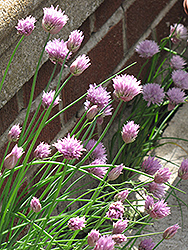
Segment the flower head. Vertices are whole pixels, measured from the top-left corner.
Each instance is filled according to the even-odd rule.
[[[4,164],[5,168],[10,169],[14,168],[18,160],[22,155],[24,152],[22,147],[18,147],[17,143],[12,150],[10,154],[9,154],[5,157]]]
[[[78,58],[71,64],[70,68],[70,72],[75,76],[78,76],[91,65],[89,57],[88,57],[84,54],[80,56],[78,56]]]
[[[15,124],[17,125],[13,125],[13,126],[10,130],[8,134],[8,140],[11,141],[17,141],[18,140],[21,133],[21,129],[19,125],[20,124]]]
[[[85,106],[85,110],[89,110],[93,105],[97,105],[98,110],[99,112],[102,111],[102,117],[107,116],[112,114],[112,106],[108,104],[111,100],[110,93],[106,91],[106,88],[104,88],[101,86],[97,87],[96,84],[90,84],[89,89],[87,92],[87,95],[86,100],[84,104]]]
[[[130,191],[126,190],[120,192],[114,196],[114,201],[121,201],[122,203],[126,200],[124,199],[127,199],[129,192]]]
[[[55,9],[51,4],[51,7],[49,8],[43,8],[44,14],[42,21],[42,26],[45,31],[50,33],[53,34],[57,34],[63,27],[66,23],[67,23],[68,19],[67,15],[64,14],[60,8],[58,11],[58,5]]]
[[[104,236],[100,237],[98,241],[96,243],[94,250],[113,250],[114,248],[115,243],[112,238],[112,236]]]
[[[120,165],[112,169],[108,174],[108,180],[112,181],[118,178],[121,173],[122,175],[122,171],[124,167],[123,164],[120,164]]]
[[[95,159],[101,160],[100,162],[98,161],[98,164],[102,163],[106,163],[107,159],[106,149],[103,143],[101,142],[99,142],[99,143],[92,152],[90,156],[92,161],[97,160]],[[86,145],[85,146],[85,147],[87,151],[87,152],[91,151],[97,142],[96,140],[92,139],[90,139]],[[93,164],[96,165],[97,163]]]
[[[143,86],[143,99],[148,102],[147,105],[149,107],[151,103],[159,105],[162,103],[164,96],[165,96],[164,91],[159,84],[153,83],[149,83]]]
[[[85,217],[80,217],[82,218],[78,217],[73,217],[75,218],[71,218],[68,222],[68,225],[69,229],[74,230],[72,231],[78,230],[82,230],[85,226],[86,220],[85,222]]]
[[[69,51],[67,48],[67,42],[64,42],[62,38],[62,40],[58,39],[54,39],[53,41],[48,41],[47,45],[46,45],[45,49],[49,56],[49,58],[54,64],[59,63],[61,65],[63,64],[64,60],[66,57],[66,55],[68,60],[71,54],[69,53],[68,57],[67,55]]]
[[[154,201],[152,197],[151,196],[147,196],[145,202],[145,209],[150,216],[155,219],[161,219],[169,215],[170,213],[170,209],[171,208],[167,207],[167,203],[166,202],[165,203],[163,199],[158,201],[159,202],[154,203]]]
[[[127,241],[127,237],[123,234],[114,234],[113,233],[112,238],[115,242],[116,244],[120,244]]]
[[[114,78],[112,80],[114,84],[113,83],[114,91],[114,96],[119,99],[124,101],[124,102],[132,100],[135,96],[142,92],[142,86],[140,86],[141,81],[137,81],[137,79],[132,75],[128,75],[124,74],[126,75],[117,76]]]
[[[185,95],[184,91],[178,88],[171,88],[173,89],[169,89],[166,94],[167,94],[167,99],[169,100],[168,109],[169,111],[175,108],[175,106],[181,103],[182,103],[186,102],[184,101],[185,99]]]
[[[128,224],[128,221],[126,220],[119,220],[115,223],[113,223],[113,229],[112,233],[115,234],[119,234],[123,233],[123,231],[127,228]]]
[[[106,174],[108,170],[108,167],[94,167],[92,168],[88,168],[87,170],[88,172],[93,174],[97,176],[102,179],[103,179]],[[97,159],[91,163],[93,164],[91,165],[100,165],[105,164],[103,163],[99,161],[101,160]]]
[[[168,168],[163,168],[159,169],[156,173],[154,177],[154,182],[158,183],[159,184],[165,183],[165,182],[169,181],[171,173]]]
[[[73,137],[75,136],[70,137],[70,134],[68,134],[68,136],[62,139],[57,141],[57,142],[53,144],[60,153],[62,153],[63,157],[66,159],[70,160],[75,158],[77,159],[82,155],[82,151],[85,151],[82,144],[80,143],[82,142]]]
[[[87,240],[89,246],[95,246],[96,242],[97,242],[101,235],[97,230],[94,229],[92,230],[91,231],[88,235]]]
[[[19,20],[17,26],[15,28],[17,29],[18,33],[22,35],[29,36],[31,34],[35,27],[34,25],[36,21],[36,19],[34,17],[30,16],[24,19]]]
[[[142,164],[142,169],[148,174],[153,175],[163,166],[160,163],[160,161],[154,157],[149,156],[147,159],[146,158]]]
[[[138,250],[151,250],[155,247],[155,243],[151,240],[153,239],[144,239],[146,240],[142,240],[139,245],[138,248]]]
[[[165,187],[164,185],[153,182],[152,182],[148,184],[148,191],[154,195],[155,197],[160,199],[165,196],[166,190],[165,192]]]
[[[55,94],[55,89],[53,92],[52,90],[48,92],[44,92],[43,90],[42,101],[42,105],[46,108],[48,108],[52,102],[54,98]],[[60,101],[59,95],[54,101],[53,103],[53,107],[57,105]]]
[[[186,89],[184,90],[188,89],[188,72],[187,72],[183,70],[174,70],[172,73],[172,79],[174,82],[174,83],[176,86],[177,87],[181,89]]]
[[[113,202],[109,207],[109,209],[107,213],[106,214],[107,217],[111,218],[112,221],[113,217],[115,219],[119,219],[120,217],[120,220],[123,216],[124,212],[124,207],[122,202],[120,201],[116,201],[118,202]]]
[[[185,61],[181,56],[177,55],[173,55],[170,62],[171,67],[176,70],[183,69],[185,64],[187,63]]]
[[[134,121],[128,121],[130,122],[126,122],[128,123],[123,125],[125,126],[123,126],[121,134],[122,134],[122,138],[125,143],[129,143],[133,142],[136,138],[138,134],[139,130],[137,129],[139,129],[139,125],[135,124]]]
[[[97,114],[98,113],[98,109],[97,105],[94,105],[90,107],[87,112],[86,116],[88,120],[92,120]]]
[[[177,232],[178,229],[180,228],[178,224],[176,224],[172,226],[167,228],[164,232],[163,235],[163,239],[167,239],[167,240],[172,238]]]
[[[187,29],[183,24],[176,24],[178,23],[174,24],[174,26],[171,25],[170,27],[170,31],[171,41],[175,44],[176,44],[183,40],[186,40],[188,36]]]
[[[84,37],[83,34],[83,32],[78,30],[73,30],[75,31],[72,31],[67,42],[67,49],[68,47],[69,51],[74,52],[76,52],[80,47]]]
[[[35,197],[33,197],[30,203],[30,206],[32,210],[36,213],[40,212],[41,210],[41,205],[39,199],[38,199]]]
[[[181,179],[186,180],[188,180],[188,159],[183,159],[183,160],[180,167],[179,167],[178,171],[178,175]]]
[[[155,41],[149,40],[145,40],[141,42],[136,46],[136,49],[135,49],[138,54],[140,54],[140,57],[150,58],[151,57],[157,53],[159,52],[159,47]]]
[[[50,147],[50,145],[46,143],[42,142],[37,146],[37,147],[34,152],[34,154],[37,159],[41,159],[45,158],[49,156],[51,152]]]

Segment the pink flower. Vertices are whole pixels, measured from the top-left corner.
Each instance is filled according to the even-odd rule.
[[[147,105],[149,107],[151,103],[159,105],[161,104],[165,95],[164,91],[159,84],[153,83],[149,83],[143,86],[143,99],[148,102]]]
[[[112,236],[103,236],[101,237],[100,237],[98,241],[97,241],[94,249],[92,250],[113,250],[114,248],[115,243],[112,238]]]
[[[150,58],[151,57],[157,53],[159,52],[159,47],[155,41],[149,40],[145,40],[141,42],[140,42],[138,46],[137,44],[136,51],[139,55],[140,53],[140,57]]]
[[[67,42],[64,42],[62,38],[62,40],[58,39],[54,39],[53,41],[48,41],[47,45],[46,45],[45,49],[49,56],[49,58],[54,64],[59,63],[61,66],[66,58],[67,59],[69,59],[70,55],[69,50],[67,48]],[[69,56],[68,54],[69,52]],[[67,56],[67,58],[66,57]]]
[[[188,72],[187,72],[183,70],[174,70],[172,73],[172,79],[174,82],[174,83],[176,86],[177,87],[181,89],[187,90],[188,88]]]
[[[49,8],[43,8],[44,14],[42,21],[42,26],[45,31],[50,33],[53,34],[57,34],[63,27],[66,23],[67,23],[68,19],[67,15],[64,14],[60,8],[58,11],[58,5],[55,9],[51,4],[51,7]]]
[[[88,168],[87,170],[88,172],[93,174],[99,177],[99,178],[103,179],[107,172],[108,168],[109,167],[94,167],[92,168]],[[102,163],[100,159],[95,159],[97,160],[93,161],[91,165],[104,165],[103,161]]]
[[[83,34],[83,32],[78,30],[73,30],[75,31],[72,31],[67,42],[67,49],[68,47],[69,51],[74,52],[76,52],[80,47],[84,37]]]
[[[74,217],[76,218],[72,218],[68,221],[68,225],[69,229],[74,230],[72,231],[78,230],[82,230],[85,226],[86,220],[85,222],[85,217],[80,217],[82,218],[78,217]]]
[[[186,27],[182,24],[176,24],[178,23],[174,24],[174,26],[171,25],[170,27],[170,31],[171,41],[175,44],[179,43],[180,41],[185,40],[187,39],[188,35]]]
[[[178,88],[171,88],[173,89],[169,89],[166,94],[167,94],[167,98],[169,101],[168,107],[168,111],[169,111],[175,108],[175,106],[181,103],[182,103],[186,102],[184,101],[185,99],[185,95],[184,91]]]
[[[154,157],[149,156],[147,159],[146,158],[142,164],[142,168],[146,173],[150,175],[154,175],[162,166],[160,163],[160,161]]]
[[[183,159],[183,160],[180,167],[179,167],[178,171],[178,175],[181,179],[186,180],[188,180],[188,159]]]
[[[123,164],[120,165],[112,169],[108,174],[108,180],[112,181],[116,179],[120,176],[121,173],[122,175],[122,171],[124,167]]]
[[[114,93],[113,93],[115,97],[119,99],[124,101],[125,102],[132,100],[135,96],[142,92],[142,86],[140,86],[141,81],[137,81],[137,79],[132,75],[128,75],[124,74],[126,75],[117,76],[114,78],[112,80],[114,84],[113,85],[114,89]]]
[[[81,157],[82,153],[82,151],[85,151],[82,144],[80,143],[82,142],[73,137],[75,136],[70,137],[70,135],[69,133],[66,139],[66,137],[62,139],[57,141],[57,142],[52,145],[55,146],[58,151],[62,154],[64,158],[70,160],[75,158],[77,159]]]
[[[30,16],[25,19],[23,19],[19,20],[17,26],[15,28],[17,29],[18,33],[22,35],[29,36],[31,34],[35,27],[34,25],[36,21],[36,19],[34,17]]]
[[[78,58],[72,63],[70,67],[70,71],[74,76],[78,76],[84,72],[82,71],[84,71],[91,65],[89,57],[87,57],[84,53],[82,56],[78,56]]]
[[[21,126],[20,128],[19,124],[15,124],[17,125],[13,125],[13,126],[9,132],[8,135],[8,140],[11,141],[17,141],[18,140],[21,133]]]
[[[113,223],[113,229],[112,233],[115,234],[119,234],[123,233],[123,231],[127,228],[128,224],[128,221],[126,220],[119,220],[115,223]]]
[[[92,230],[91,231],[88,235],[87,240],[89,246],[95,246],[96,242],[97,242],[101,235],[97,230],[94,229]]]
[[[179,55],[175,55],[173,56],[172,57],[170,63],[171,67],[176,70],[183,69],[184,65],[186,64],[185,60],[180,56]]]
[[[124,207],[122,202],[120,201],[116,201],[118,202],[113,202],[109,207],[109,209],[107,213],[106,214],[107,217],[111,218],[112,221],[113,217],[115,219],[119,219],[120,217],[120,220],[123,216],[124,212]]]
[[[98,164],[102,164],[106,163],[107,159],[106,149],[103,143],[101,142],[99,142],[99,143],[92,152],[90,157],[93,161],[92,162],[96,160],[97,158],[97,162],[91,164],[95,165]],[[90,139],[86,145],[85,146],[85,147],[87,151],[87,152],[91,151],[97,142],[96,140],[92,139]]]
[[[12,150],[10,154],[9,154],[5,157],[4,164],[5,168],[10,169],[14,168],[18,160],[22,155],[24,152],[22,147],[18,147],[17,143]]]
[[[50,145],[46,143],[42,142],[37,146],[37,147],[34,152],[34,154],[37,159],[41,159],[45,158],[49,156],[51,152],[50,147]]]
[[[112,236],[113,241],[114,240],[116,244],[120,244],[127,241],[127,237],[123,234],[115,234],[113,235]]]
[[[165,192],[165,187],[164,185],[153,182],[152,182],[148,184],[148,192],[152,193],[155,197],[160,199],[165,196],[166,190]]]
[[[151,250],[155,247],[155,243],[151,240],[153,239],[144,239],[146,240],[142,240],[139,245],[138,248],[138,250]]]
[[[122,203],[126,200],[124,199],[127,199],[129,192],[130,191],[126,190],[120,192],[114,196],[114,201],[121,201]]]
[[[46,108],[48,108],[52,102],[54,98],[55,94],[55,89],[53,92],[52,90],[48,92],[44,92],[43,90],[42,101],[42,105]],[[54,100],[53,105],[53,107],[59,104],[60,100],[59,96]]]
[[[167,228],[164,232],[163,235],[163,239],[167,239],[167,240],[172,238],[177,232],[178,229],[180,228],[178,224],[176,224],[172,226]]]
[[[30,206],[32,210],[36,213],[40,212],[41,210],[41,205],[39,199],[38,199],[35,197],[33,197],[30,203]]]
[[[168,168],[164,168],[162,169],[163,168],[159,169],[156,173],[154,178],[154,182],[158,183],[159,184],[165,183],[165,182],[169,181],[171,173]]]
[[[138,134],[139,130],[137,129],[139,129],[139,125],[135,124],[134,121],[129,121],[129,123],[128,121],[126,125],[125,123],[122,129],[122,133],[121,131],[123,141],[128,144],[129,143],[133,142],[136,138]]]

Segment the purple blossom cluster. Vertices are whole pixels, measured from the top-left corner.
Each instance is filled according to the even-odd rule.
[[[54,91],[50,90],[49,92],[43,92],[42,99],[42,104],[44,108],[48,108],[52,102],[54,98],[55,94],[55,89]],[[59,96],[54,100],[53,104],[53,108],[54,107],[59,104],[60,100]]]
[[[13,126],[10,130],[8,134],[8,140],[11,141],[17,141],[18,140],[21,133],[21,128],[19,124],[15,124],[17,125],[13,125]]]
[[[169,100],[168,109],[169,111],[174,109],[175,106],[181,103],[184,103],[185,101],[185,92],[182,90],[178,88],[171,88],[173,89],[169,89],[166,94],[167,94],[167,99]]]
[[[176,87],[182,89],[187,90],[188,88],[188,73],[186,71],[179,69],[181,70],[174,70],[172,73],[172,79]]]
[[[123,141],[127,144],[133,142],[135,140],[137,136],[139,131],[139,127],[140,127],[139,125],[134,123],[134,121],[129,121],[129,123],[128,121],[126,125],[125,123],[122,129],[122,133],[121,131]]]
[[[138,250],[151,250],[155,247],[155,243],[153,242],[151,238],[147,239],[145,239],[141,241],[138,247]]]
[[[180,167],[179,167],[178,171],[178,175],[181,179],[186,180],[188,180],[188,159],[183,159],[183,160]]]
[[[178,44],[179,42],[183,40],[187,40],[188,36],[187,28],[182,24],[177,24],[177,23],[175,24],[170,26],[170,34],[171,40],[174,44]]]
[[[149,83],[143,86],[143,99],[148,102],[147,105],[149,107],[151,103],[154,104],[160,105],[162,102],[165,96],[164,90],[163,89],[159,84],[153,83]]]
[[[85,224],[86,222],[85,217],[73,217],[75,218],[71,218],[68,222],[68,225],[69,229],[74,230],[72,231],[81,230],[85,227]]]
[[[124,207],[122,202],[120,201],[115,201],[117,202],[113,202],[109,207],[109,209],[107,213],[106,212],[106,216],[110,218],[111,220],[114,219],[122,219],[122,218],[124,214]]]
[[[34,152],[35,158],[39,159],[43,159],[48,157],[49,156],[51,152],[50,145],[46,143],[42,142],[37,146],[37,147]]]
[[[185,60],[180,56],[179,55],[176,55],[172,56],[172,57],[170,61],[170,65],[173,69],[178,70],[183,69],[185,64],[186,64]]]
[[[139,57],[149,58],[153,56],[159,52],[159,47],[155,41],[149,40],[145,40],[141,42],[136,46],[136,52],[141,56]]]
[[[143,171],[150,175],[154,175],[162,166],[162,165],[158,159],[155,159],[155,157],[152,157],[150,156],[144,160],[142,164],[142,167]]]
[[[17,29],[18,33],[22,35],[29,36],[31,34],[35,27],[34,25],[36,21],[36,19],[34,17],[30,16],[29,16],[24,19],[19,20],[17,26],[15,28]]]

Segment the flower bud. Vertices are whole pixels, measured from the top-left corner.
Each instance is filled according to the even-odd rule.
[[[83,73],[84,69],[85,70],[91,65],[89,57],[84,54],[82,56],[78,56],[78,58],[72,63],[70,67],[70,71],[74,76],[78,76]]]
[[[19,138],[21,132],[21,128],[20,128],[19,124],[15,125],[11,128],[11,129],[8,134],[8,140],[11,141],[17,141]]]
[[[114,201],[119,201],[124,202],[127,197],[129,193],[129,191],[127,190],[125,190],[120,192],[114,196]]]
[[[35,197],[33,197],[30,203],[30,206],[33,211],[37,213],[41,211],[41,205],[39,199],[38,199]]]
[[[21,147],[17,147],[19,146],[15,145],[10,154],[9,154],[5,157],[4,164],[5,168],[10,169],[14,168],[18,160],[22,155],[23,153],[23,148]]]
[[[185,13],[188,15],[188,0],[184,0],[183,5]]]
[[[96,115],[98,113],[98,109],[97,105],[93,105],[92,107],[88,109],[86,116],[88,120],[92,120]]]
[[[188,159],[183,159],[183,160],[180,167],[179,166],[178,173],[178,177],[179,177],[184,180],[187,180],[188,178]]]
[[[180,228],[178,224],[176,224],[172,226],[167,228],[164,232],[163,235],[163,239],[167,239],[167,240],[172,238],[177,232],[178,229]]]
[[[121,173],[122,175],[122,171],[124,167],[123,164],[120,165],[112,169],[108,174],[108,180],[112,181],[118,178]]]
[[[100,235],[99,231],[98,231],[94,229],[92,230],[91,231],[88,235],[87,241],[89,246],[95,246],[95,245],[97,241],[100,237]]]

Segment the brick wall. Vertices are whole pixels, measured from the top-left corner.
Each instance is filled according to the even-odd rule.
[[[134,48],[139,41],[148,38],[158,40],[169,35],[169,25],[178,22],[181,17],[181,23],[187,26],[187,18],[182,7],[182,1],[178,0],[110,0],[105,0],[97,9],[93,14],[89,16],[85,22],[78,28],[84,32],[85,38],[82,46],[78,54],[86,53],[90,57],[92,65],[80,76],[72,78],[63,90],[61,94],[62,103],[54,109],[52,115],[64,106],[69,104],[81,95],[85,93],[90,83],[99,83],[114,73],[133,62],[137,61],[137,64],[126,71],[126,73],[137,75],[141,66],[145,61],[135,53]],[[0,109],[0,159],[2,158],[7,139],[7,133],[13,124],[18,123],[22,123],[24,119],[31,89],[32,78]],[[39,139],[41,141],[51,142],[54,138],[63,136],[73,127],[80,115],[83,107],[83,100],[62,115],[58,117],[50,124],[45,128]],[[50,61],[46,61],[39,70],[32,109],[34,111],[41,97],[42,90],[47,83],[54,66]],[[57,80],[59,69],[58,67],[54,78],[53,85]],[[69,70],[65,70],[62,80],[66,78]],[[112,90],[110,82],[108,88]]]

